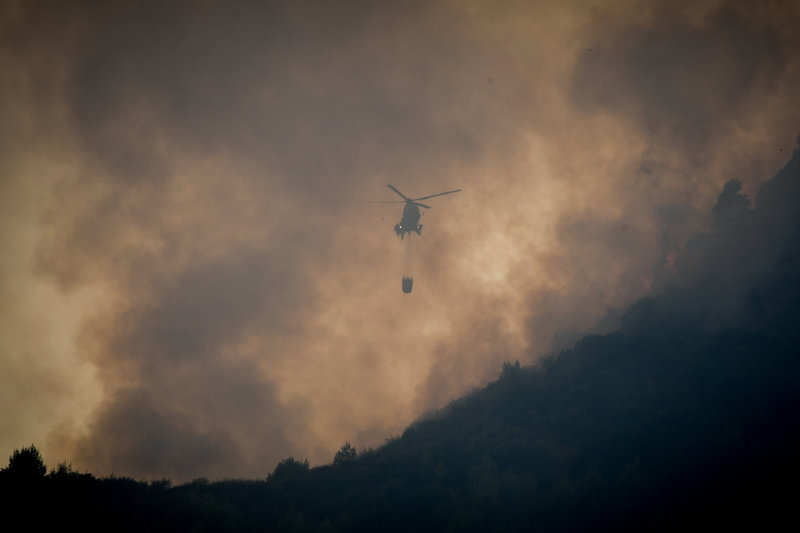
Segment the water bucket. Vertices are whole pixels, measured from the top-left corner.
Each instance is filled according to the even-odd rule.
[[[412,292],[413,278],[411,277],[403,277],[402,280],[402,288],[403,292],[407,294]]]

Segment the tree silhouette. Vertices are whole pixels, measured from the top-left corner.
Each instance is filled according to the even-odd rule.
[[[726,182],[722,191],[718,197],[712,211],[712,227],[719,229],[728,225],[741,213],[746,211],[750,208],[751,202],[748,195],[740,193],[742,186],[741,180],[736,179],[731,179]]]
[[[277,465],[272,474],[268,474],[268,481],[276,481],[295,477],[309,471],[309,463],[307,459],[297,460],[292,457],[290,457],[280,461]]]
[[[9,459],[9,464],[7,468],[3,470],[4,474],[18,480],[31,480],[44,478],[46,471],[46,466],[38,449],[32,443],[31,446],[20,450],[15,450]]]
[[[349,442],[345,442],[339,451],[337,451],[334,457],[333,463],[337,465],[349,463],[355,460],[357,456],[357,452],[356,448],[352,446]]]
[[[501,379],[505,379],[520,374],[521,370],[520,364],[517,359],[513,364],[508,361],[503,362],[502,370],[500,376]]]

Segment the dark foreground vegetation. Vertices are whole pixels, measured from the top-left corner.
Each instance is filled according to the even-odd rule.
[[[174,487],[167,481],[141,482],[126,478],[96,478],[61,465],[49,473],[34,446],[16,451],[0,475],[0,495],[7,524],[18,518],[30,528],[61,527],[123,531],[673,531],[687,528],[716,530],[736,526],[769,531],[794,521],[800,460],[800,359],[800,216],[800,160],[796,151],[793,161],[760,190],[753,210],[734,182],[728,184],[714,209],[715,232],[694,238],[682,253],[674,279],[661,295],[640,301],[625,314],[616,333],[586,337],[574,347],[530,369],[506,363],[498,380],[417,423],[378,449],[358,454],[349,444],[342,447],[332,464],[311,469],[307,462],[286,459],[265,479],[257,481],[197,481]]]
[[[498,382],[453,404],[440,418],[418,423],[380,449],[310,470],[307,463],[286,459],[265,481],[198,481],[174,487],[165,481],[141,482],[126,478],[100,478],[73,472],[63,465],[45,476],[43,468],[7,468],[1,479],[6,516],[21,515],[25,523],[43,527],[70,524],[120,531],[446,531],[481,531],[618,529],[672,531],[690,524],[715,528],[743,524],[767,530],[792,517],[798,490],[791,488],[800,473],[799,436],[796,412],[800,399],[796,346],[739,330],[729,330],[707,338],[664,339],[659,343],[618,335],[590,338],[539,370],[519,369],[509,365]]]

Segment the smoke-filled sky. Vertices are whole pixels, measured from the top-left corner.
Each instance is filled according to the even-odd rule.
[[[285,456],[308,457],[312,464],[328,462],[345,440],[360,448],[379,445],[416,418],[495,378],[505,360],[529,363],[571,341],[663,283],[687,238],[711,225],[711,209],[726,180],[738,178],[749,195],[787,161],[800,130],[800,6],[797,2],[663,1],[177,2],[19,2],[0,7],[0,400],[0,453],[36,443],[50,466],[64,460],[81,470],[146,478],[263,477]],[[460,193],[430,200],[421,237],[411,236],[413,293],[401,293],[404,245],[393,232],[403,206],[368,203],[395,199],[388,182],[414,198],[461,187]]]

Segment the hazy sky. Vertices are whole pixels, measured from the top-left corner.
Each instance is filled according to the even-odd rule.
[[[800,131],[800,6],[798,2],[654,1],[184,2],[41,2],[20,0],[0,7],[0,401],[0,454],[35,442],[51,467],[64,459],[80,470],[142,478],[263,477],[289,455],[324,464],[347,439],[358,448],[378,445],[416,418],[497,377],[504,360],[531,363],[663,283],[688,236],[711,227],[711,209],[726,180],[738,178],[749,195],[787,161]],[[401,292],[404,246],[393,232],[403,207],[367,203],[395,199],[387,183],[414,197],[461,187],[461,193],[431,200],[421,237],[410,238],[414,291]]]

